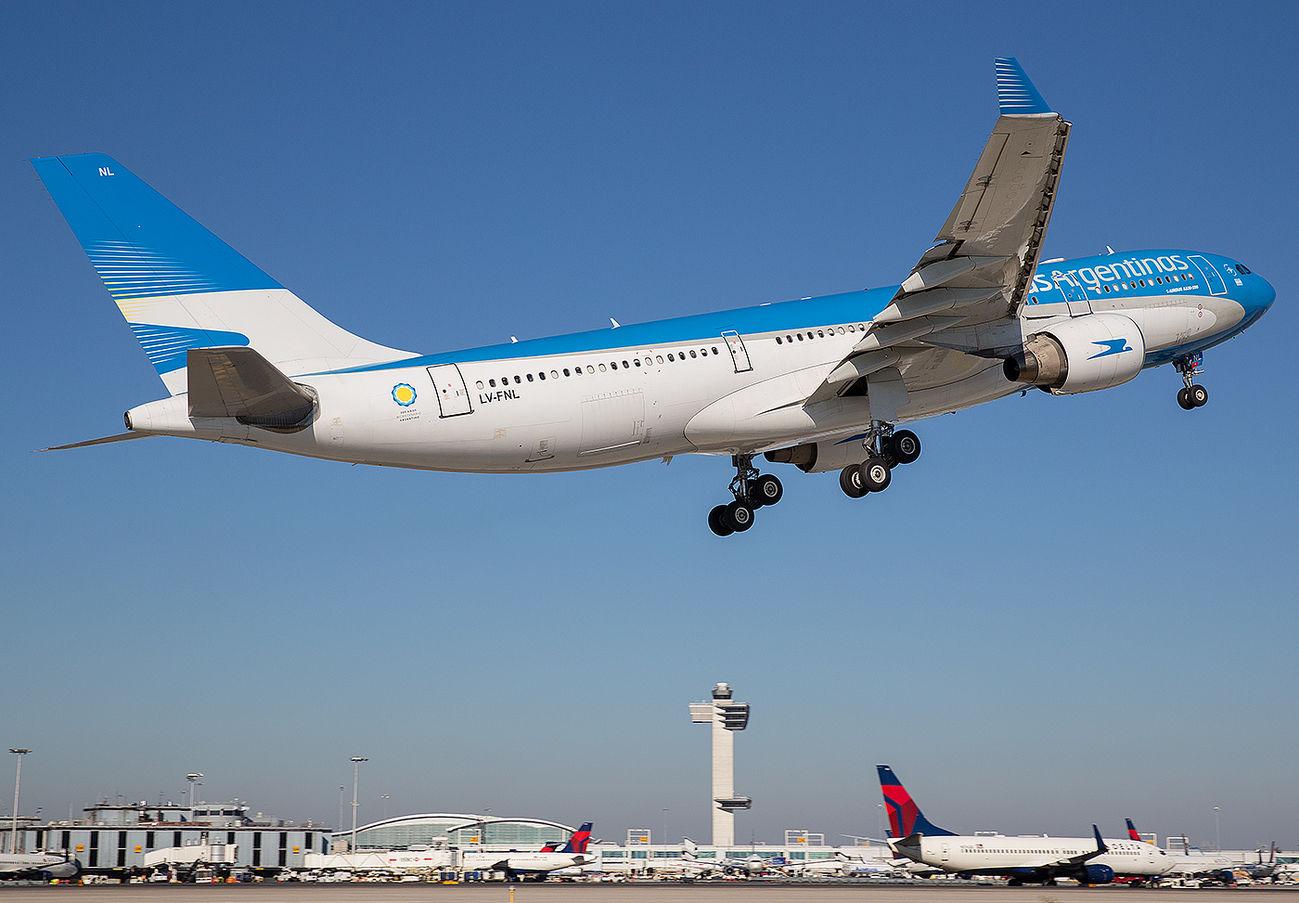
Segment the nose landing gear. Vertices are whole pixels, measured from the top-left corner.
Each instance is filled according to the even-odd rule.
[[[758,508],[776,505],[783,497],[783,486],[778,478],[770,474],[761,474],[753,466],[751,453],[732,456],[732,462],[737,474],[731,482],[729,489],[734,498],[732,503],[715,506],[708,514],[708,524],[714,535],[725,536],[746,531],[753,525],[755,512]]]
[[[1206,388],[1194,383],[1194,378],[1203,374],[1202,353],[1198,352],[1174,360],[1173,365],[1182,377],[1185,386],[1177,392],[1177,402],[1182,409],[1189,410],[1203,406],[1208,400],[1208,392]]]
[[[891,472],[894,467],[912,463],[920,457],[921,444],[917,435],[909,430],[894,430],[891,424],[877,421],[873,423],[863,445],[869,456],[863,463],[846,467],[840,472],[840,489],[851,498],[860,498],[871,492],[883,492],[891,483]]]

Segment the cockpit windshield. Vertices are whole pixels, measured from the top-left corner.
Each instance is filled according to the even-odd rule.
[[[1242,263],[1237,262],[1236,269],[1239,274],[1248,275],[1252,272],[1247,266]]]

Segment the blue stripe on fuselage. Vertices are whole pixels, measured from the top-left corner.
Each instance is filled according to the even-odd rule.
[[[791,332],[853,322],[866,323],[891,302],[899,287],[895,285],[886,287],[649,322],[502,344],[473,348],[345,369],[331,372],[348,373],[443,364],[536,357],[700,341],[715,341],[724,331],[733,330],[746,335],[787,331]]]

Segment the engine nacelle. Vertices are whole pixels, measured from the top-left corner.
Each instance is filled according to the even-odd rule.
[[[1140,372],[1145,356],[1145,343],[1141,331],[1131,319],[1118,314],[1091,314],[1060,323],[1030,337],[1024,343],[1022,351],[1006,359],[1003,369],[1008,380],[1035,385],[1057,395],[1075,394],[1109,388],[1131,380]]]
[[[1096,863],[1083,865],[1078,880],[1083,883],[1092,884],[1107,884],[1113,882],[1115,875],[1114,870],[1108,865]]]
[[[766,460],[773,463],[792,463],[805,473],[816,473],[839,470],[851,464],[861,464],[869,455],[860,441],[824,441],[794,446],[765,453]]]

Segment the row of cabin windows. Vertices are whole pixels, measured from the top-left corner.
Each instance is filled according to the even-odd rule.
[[[776,344],[792,344],[796,341],[809,340],[859,331],[866,332],[865,324],[850,324],[846,326],[832,327],[785,335],[783,337],[776,335]]]
[[[614,360],[596,365],[585,365],[585,373],[605,372],[610,369],[615,371],[621,368],[630,371],[633,367],[650,366],[656,360],[658,364],[665,364],[665,355],[661,354],[653,356],[646,353],[643,359],[639,357],[620,361]],[[666,353],[666,362],[671,363],[687,361],[687,354],[691,360],[720,355],[718,346],[707,347]],[[546,381],[547,371],[538,372],[502,377],[498,384],[503,387],[511,384],[511,377],[515,385],[523,382]],[[549,379],[583,375],[583,367],[570,367],[549,370]],[[486,381],[487,387],[496,388],[499,380],[492,378]],[[478,380],[476,384],[478,389],[484,389],[484,380]]]
[[[1166,276],[1154,277],[1148,280],[1144,279],[1132,280],[1126,286],[1132,289],[1157,285],[1170,284],[1175,281],[1189,281],[1196,277],[1188,272],[1172,276]],[[1108,284],[1101,287],[1103,293],[1118,292],[1123,287],[1122,283],[1112,287]],[[1029,297],[1031,305],[1039,303],[1038,297],[1034,295]]]

